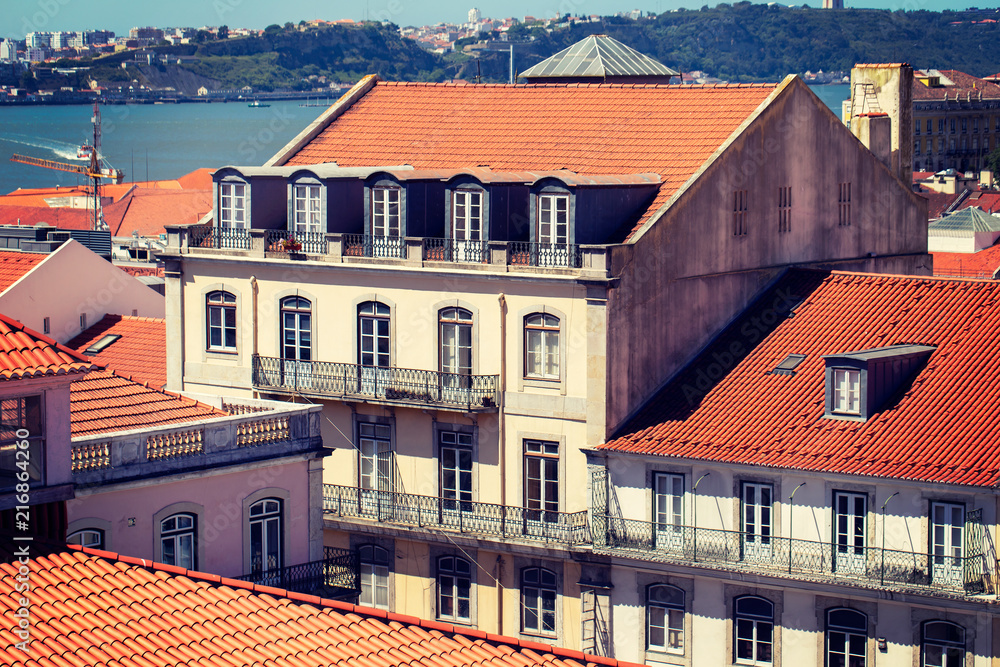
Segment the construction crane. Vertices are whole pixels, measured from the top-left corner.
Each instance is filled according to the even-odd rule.
[[[112,168],[105,164],[100,154],[101,138],[101,119],[99,105],[95,102],[93,109],[94,140],[90,156],[90,164],[85,166],[14,154],[10,159],[11,161],[34,166],[84,175],[93,181],[93,194],[94,200],[92,230],[106,230],[107,226],[103,218],[101,203],[101,188],[103,179],[108,179],[120,184],[124,179],[125,175],[123,171]]]

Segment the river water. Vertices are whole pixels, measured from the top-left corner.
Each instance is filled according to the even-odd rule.
[[[126,181],[173,179],[202,167],[216,168],[228,165],[261,165],[323,112],[325,107],[300,106],[301,101],[273,101],[269,107],[249,108],[246,103],[127,105],[102,106],[102,152],[112,167],[126,171]],[[77,147],[92,137],[91,106],[5,106],[0,108],[0,194],[23,188],[47,187],[83,183],[78,175],[10,162],[9,156],[16,154],[82,165],[86,162],[75,160]],[[813,86],[813,90],[840,117],[840,102],[848,96],[849,85]]]

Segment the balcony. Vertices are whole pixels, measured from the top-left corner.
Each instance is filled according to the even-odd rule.
[[[360,592],[359,562],[356,553],[346,550],[329,547],[324,547],[324,556],[322,560],[275,569],[245,575],[236,579],[253,583],[326,598],[354,601]]]
[[[659,526],[653,523],[606,516],[594,516],[592,531],[595,553],[627,556],[639,559],[753,572],[760,574],[814,579],[819,581],[898,589],[921,593],[976,594],[985,592],[991,585],[985,554],[961,556],[934,556],[922,553],[757,535],[741,532],[677,526]]]
[[[571,513],[524,509],[525,508],[395,492],[371,490],[348,486],[324,485],[324,511],[327,516],[364,519],[386,524],[422,529],[427,528],[472,535],[550,543],[554,542],[569,546],[590,542],[586,511]]]
[[[602,245],[551,244],[523,241],[460,241],[455,239],[310,232],[295,233],[284,229],[242,229],[181,225],[168,227],[168,248],[159,255],[166,257],[188,254],[207,254],[261,258],[310,260],[327,263],[364,265],[379,264],[413,267],[443,268],[443,264],[480,271],[503,272],[527,271],[577,275],[590,279],[608,279],[611,262],[610,256],[614,246]]]
[[[272,393],[295,393],[319,397],[438,407],[475,411],[492,410],[497,407],[499,375],[466,375],[414,369],[370,367],[361,365],[314,361],[297,361],[253,355],[253,384],[256,389]]]
[[[73,438],[70,457],[73,482],[80,488],[174,473],[204,469],[293,454],[322,451],[322,443],[318,423],[310,419],[310,413],[321,411],[320,406],[292,406],[249,412],[258,409],[252,406],[242,409],[229,406],[231,412],[246,413],[159,428],[150,428]]]

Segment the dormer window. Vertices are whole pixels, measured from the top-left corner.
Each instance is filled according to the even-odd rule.
[[[376,187],[371,189],[371,210],[372,236],[381,238],[390,237],[398,238],[400,234],[400,187]]]
[[[221,182],[219,186],[219,226],[236,229],[244,229],[248,227],[246,214],[247,184],[243,182]]]
[[[825,382],[826,407],[824,416],[829,418],[865,421],[874,416],[886,403],[906,390],[935,348],[931,346],[905,344],[825,356],[826,365]]]
[[[569,244],[569,195],[554,195],[544,194],[538,196],[538,215],[537,240],[540,245],[557,246]]]
[[[302,234],[319,233],[322,229],[322,207],[321,186],[316,184],[297,184],[292,187],[293,195],[292,227],[290,231],[296,234]]]
[[[531,264],[538,266],[574,266],[576,259],[574,224],[574,194],[558,179],[550,178],[543,184],[538,184],[532,200],[534,224],[531,230]]]
[[[833,401],[832,412],[837,413],[855,415],[860,414],[860,391],[861,371],[849,369],[833,369]]]

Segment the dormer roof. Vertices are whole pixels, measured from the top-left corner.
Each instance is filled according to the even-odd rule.
[[[520,76],[532,82],[543,82],[548,78],[567,79],[580,79],[613,80],[620,77],[633,78],[664,77],[663,83],[667,83],[670,77],[680,76],[679,72],[604,34],[589,36],[524,71]]]

